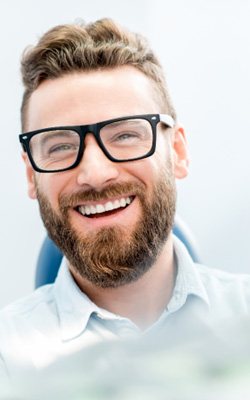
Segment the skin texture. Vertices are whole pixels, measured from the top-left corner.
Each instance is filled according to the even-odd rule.
[[[22,154],[26,165],[29,196],[34,199],[44,200],[56,216],[62,217],[62,208],[61,199],[79,199],[79,193],[97,193],[97,200],[91,197],[87,200],[92,204],[103,203],[105,192],[113,200],[121,197],[122,191],[109,192],[109,188],[126,187],[125,194],[134,196],[138,187],[142,189],[142,195],[136,195],[131,205],[119,213],[107,217],[90,219],[82,216],[68,202],[67,217],[69,225],[79,237],[96,237],[100,231],[114,230],[124,243],[129,243],[135,230],[145,218],[145,208],[141,199],[144,198],[150,209],[156,197],[155,188],[160,181],[168,183],[168,199],[173,192],[173,198],[169,204],[174,202],[174,178],[183,178],[187,175],[188,159],[184,129],[179,126],[167,130],[158,125],[156,153],[147,159],[124,163],[114,163],[107,159],[91,134],[86,136],[84,156],[79,166],[73,170],[49,174],[40,174],[33,171],[26,154]],[[55,126],[88,124],[121,116],[162,112],[157,100],[152,82],[141,72],[130,66],[125,66],[110,70],[77,73],[66,75],[60,78],[43,82],[32,94],[28,107],[26,131]],[[96,304],[113,312],[129,318],[143,329],[157,319],[171,296],[175,277],[172,238],[166,234],[166,238],[158,246],[158,251],[149,267],[135,277],[116,285],[100,285],[82,274],[70,263],[69,268],[77,284]]]

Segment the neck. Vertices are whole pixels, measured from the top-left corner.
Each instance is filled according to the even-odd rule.
[[[166,307],[171,297],[175,281],[175,269],[174,262],[173,241],[170,235],[154,266],[139,279],[135,282],[116,288],[99,288],[77,274],[71,266],[70,270],[78,286],[96,305],[113,313],[129,319],[135,323],[141,329],[145,329],[156,321]]]

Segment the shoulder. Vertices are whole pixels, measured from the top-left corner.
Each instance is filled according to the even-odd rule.
[[[195,292],[200,294],[211,307],[214,314],[224,315],[235,315],[244,313],[250,314],[250,274],[240,274],[227,272],[223,270],[211,268],[201,264],[195,263],[193,261],[184,245],[174,236],[174,248],[178,267],[181,267],[184,272],[185,282],[194,291],[195,286]]]
[[[250,287],[250,274],[237,273],[233,273],[218,269],[206,266],[202,264],[194,264],[196,269],[198,272],[201,278],[207,283],[217,283],[223,285],[230,285],[232,284],[237,286],[238,285],[244,284]]]
[[[53,301],[54,301],[53,297],[53,285],[46,285],[37,289],[30,294],[4,307],[0,312],[0,321],[5,320],[5,322],[10,321],[25,319],[29,319],[30,316],[37,312],[41,309],[51,308]]]
[[[14,377],[16,372],[19,377],[19,371],[25,371],[27,368],[32,370],[34,362],[39,362],[49,351],[50,339],[54,345],[53,338],[58,332],[58,317],[55,297],[54,294],[54,285],[46,285],[36,290],[28,296],[16,301],[5,307],[0,312],[0,380],[1,374],[5,369],[11,377]]]
[[[195,268],[201,280],[208,297],[211,305],[215,307],[221,307],[226,308],[244,313],[250,313],[250,275],[246,274],[242,274],[232,273],[198,264],[195,264]]]

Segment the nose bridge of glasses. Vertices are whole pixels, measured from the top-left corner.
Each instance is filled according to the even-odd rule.
[[[98,145],[99,145],[99,139],[98,134],[99,130],[98,128],[98,124],[89,124],[87,125],[83,125],[79,126],[80,132],[84,147],[85,147],[86,136],[89,134],[91,134],[95,139]]]
[[[106,154],[104,146],[99,136],[99,131],[102,126],[101,124],[93,124],[91,125],[85,125],[79,127],[81,131],[82,149],[79,160],[79,167],[77,177],[78,183],[86,183],[97,186],[101,185],[108,180],[114,179],[118,176],[118,171],[117,164],[113,163],[108,154]]]
[[[83,152],[85,152],[86,148],[86,146],[92,142],[93,145],[93,139],[95,144],[106,158],[108,156],[107,155],[104,150],[103,147],[102,141],[101,141],[99,133],[100,133],[100,124],[96,123],[97,124],[93,124],[83,125],[79,126],[80,131],[81,135],[82,145]]]

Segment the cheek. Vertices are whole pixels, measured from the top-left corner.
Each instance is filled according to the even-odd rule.
[[[65,186],[65,182],[61,178],[61,177],[54,174],[40,174],[38,178],[37,179],[37,185],[38,191],[46,197],[51,205],[54,209],[58,209],[58,200],[59,196],[63,191]]]
[[[134,162],[133,165],[131,164],[130,168],[127,169],[128,174],[129,172],[128,180],[131,179],[131,176],[143,183],[145,185],[145,189],[147,193],[151,193],[153,189],[154,184],[158,179],[160,172],[160,158],[161,157],[156,154],[154,154],[154,155],[148,158]]]

